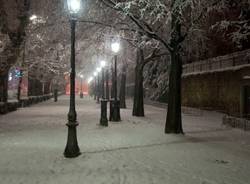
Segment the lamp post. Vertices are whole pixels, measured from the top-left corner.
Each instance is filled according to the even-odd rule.
[[[106,71],[106,98],[108,102],[110,98],[109,95],[109,71],[107,66]]]
[[[68,116],[68,121],[67,125],[68,129],[68,134],[67,143],[65,148],[64,155],[65,157],[70,158],[76,157],[80,155],[80,150],[78,146],[77,137],[76,127],[78,126],[77,120],[77,116],[75,108],[75,32],[76,20],[76,16],[80,9],[81,5],[81,0],[67,0],[67,7],[70,13],[71,36],[71,63],[70,84],[70,104]]]
[[[112,60],[110,71],[111,69],[111,99],[115,98],[114,97],[114,73],[113,62]]]
[[[105,61],[101,61],[101,69],[102,73],[101,86],[102,99],[105,99],[105,78],[104,74],[106,63]]]
[[[100,125],[103,126],[108,126],[107,111],[107,99],[105,99],[105,74],[104,74],[106,63],[105,61],[101,61],[102,77],[101,82],[101,86],[102,90],[101,88],[102,93],[101,106],[101,112]]]
[[[94,77],[90,77],[88,80],[88,89],[90,89],[90,85],[91,83],[94,79]],[[92,95],[91,94],[91,96],[92,96]]]
[[[97,100],[97,72],[94,72],[94,100]]]
[[[81,90],[80,88],[80,98],[83,98],[83,93],[82,88],[83,86],[82,85],[83,75],[81,73],[80,78],[80,84],[81,82],[80,86]]]
[[[117,60],[118,56],[117,55],[120,49],[120,44],[117,42],[113,42],[111,46],[113,53],[115,54],[114,59],[114,65],[113,69],[114,71],[113,76],[114,74],[114,80],[112,80],[112,85],[114,92],[114,99],[110,101],[110,119],[111,121],[115,121],[117,122],[121,120],[120,113],[120,102],[117,97]]]
[[[100,101],[100,74],[99,73],[101,72],[101,68],[97,68],[97,72],[96,70],[97,74],[97,102],[99,105]]]

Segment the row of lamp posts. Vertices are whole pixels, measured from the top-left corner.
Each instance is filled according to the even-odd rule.
[[[77,125],[78,127],[77,119],[77,115],[75,107],[75,74],[76,76],[75,67],[75,30],[77,19],[77,14],[79,13],[81,6],[81,0],[65,0],[70,15],[71,35],[71,57],[70,61],[71,65],[70,80],[70,103],[68,115],[68,123],[66,124],[68,128],[68,134],[66,146],[64,152],[64,157],[71,158],[79,156],[81,153],[78,145],[77,136]],[[99,104],[100,99],[100,77],[99,75],[102,70],[102,77],[101,84],[102,82],[101,99],[101,113],[100,124],[103,126],[108,126],[107,111],[107,103],[109,99],[108,88],[109,88],[108,83],[108,74],[106,74],[106,97],[104,90],[105,76],[104,72],[105,68],[105,63],[104,60],[101,64],[101,68],[98,68],[94,74],[95,78],[95,91],[96,91],[95,98]],[[109,120],[112,121],[116,121],[116,122],[121,120],[120,115],[120,102],[117,97],[117,55],[120,49],[120,46],[118,42],[114,42],[111,46],[112,50],[115,54],[114,59],[114,67],[113,65],[114,72],[112,72],[112,82],[113,94],[110,100],[110,115]],[[80,97],[82,98],[83,94],[82,93],[82,85],[81,90]],[[93,77],[92,76],[89,80],[90,83],[92,81]],[[82,77],[80,75],[81,79],[82,81]],[[96,80],[97,76],[97,82]]]
[[[106,69],[106,76],[105,73],[105,69],[106,63],[105,61],[101,61],[100,65],[102,66],[98,68],[97,69],[94,74],[95,78],[94,83],[94,99],[99,103],[101,102],[101,110],[100,125],[104,126],[108,126],[107,110],[107,106],[108,100],[110,103],[110,111],[109,120],[111,121],[118,122],[121,120],[120,113],[120,102],[117,96],[117,60],[118,56],[117,55],[120,49],[120,46],[118,42],[114,42],[111,46],[112,50],[115,54],[114,58],[114,62],[113,62],[111,71],[112,75],[112,84],[111,99],[109,96],[109,76],[107,67]],[[106,89],[105,87],[106,84]],[[101,100],[100,99],[101,96]]]

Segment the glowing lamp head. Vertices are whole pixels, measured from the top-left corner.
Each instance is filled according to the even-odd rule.
[[[103,59],[100,64],[101,64],[101,68],[104,68],[106,65],[106,63]]]
[[[29,19],[32,21],[38,18],[37,17],[36,15],[32,15]]]
[[[88,84],[89,84],[93,81],[93,77],[90,77],[88,80]]]
[[[81,80],[83,77],[82,73],[80,76]]]
[[[111,44],[111,48],[114,53],[118,53],[120,49],[120,44],[117,42],[115,42]]]
[[[79,12],[81,5],[81,0],[67,0],[67,5],[68,9],[71,14],[77,14]]]
[[[98,68],[97,69],[98,74],[101,70],[101,67],[100,67]]]

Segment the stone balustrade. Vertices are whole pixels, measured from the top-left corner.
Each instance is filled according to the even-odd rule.
[[[239,67],[243,67],[247,65],[249,65],[250,67],[250,49],[242,51],[241,51],[230,54],[223,56],[216,57],[201,61],[183,65],[183,76],[187,75],[196,74],[202,73],[211,72],[221,71],[228,70]]]

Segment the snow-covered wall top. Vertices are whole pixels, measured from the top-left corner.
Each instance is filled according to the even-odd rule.
[[[228,55],[216,57],[201,61],[183,65],[183,75],[184,77],[189,75],[200,74],[205,73],[218,72],[226,70],[232,70],[239,69],[243,67],[247,67],[250,66],[250,49],[247,49],[247,50],[236,52]]]

